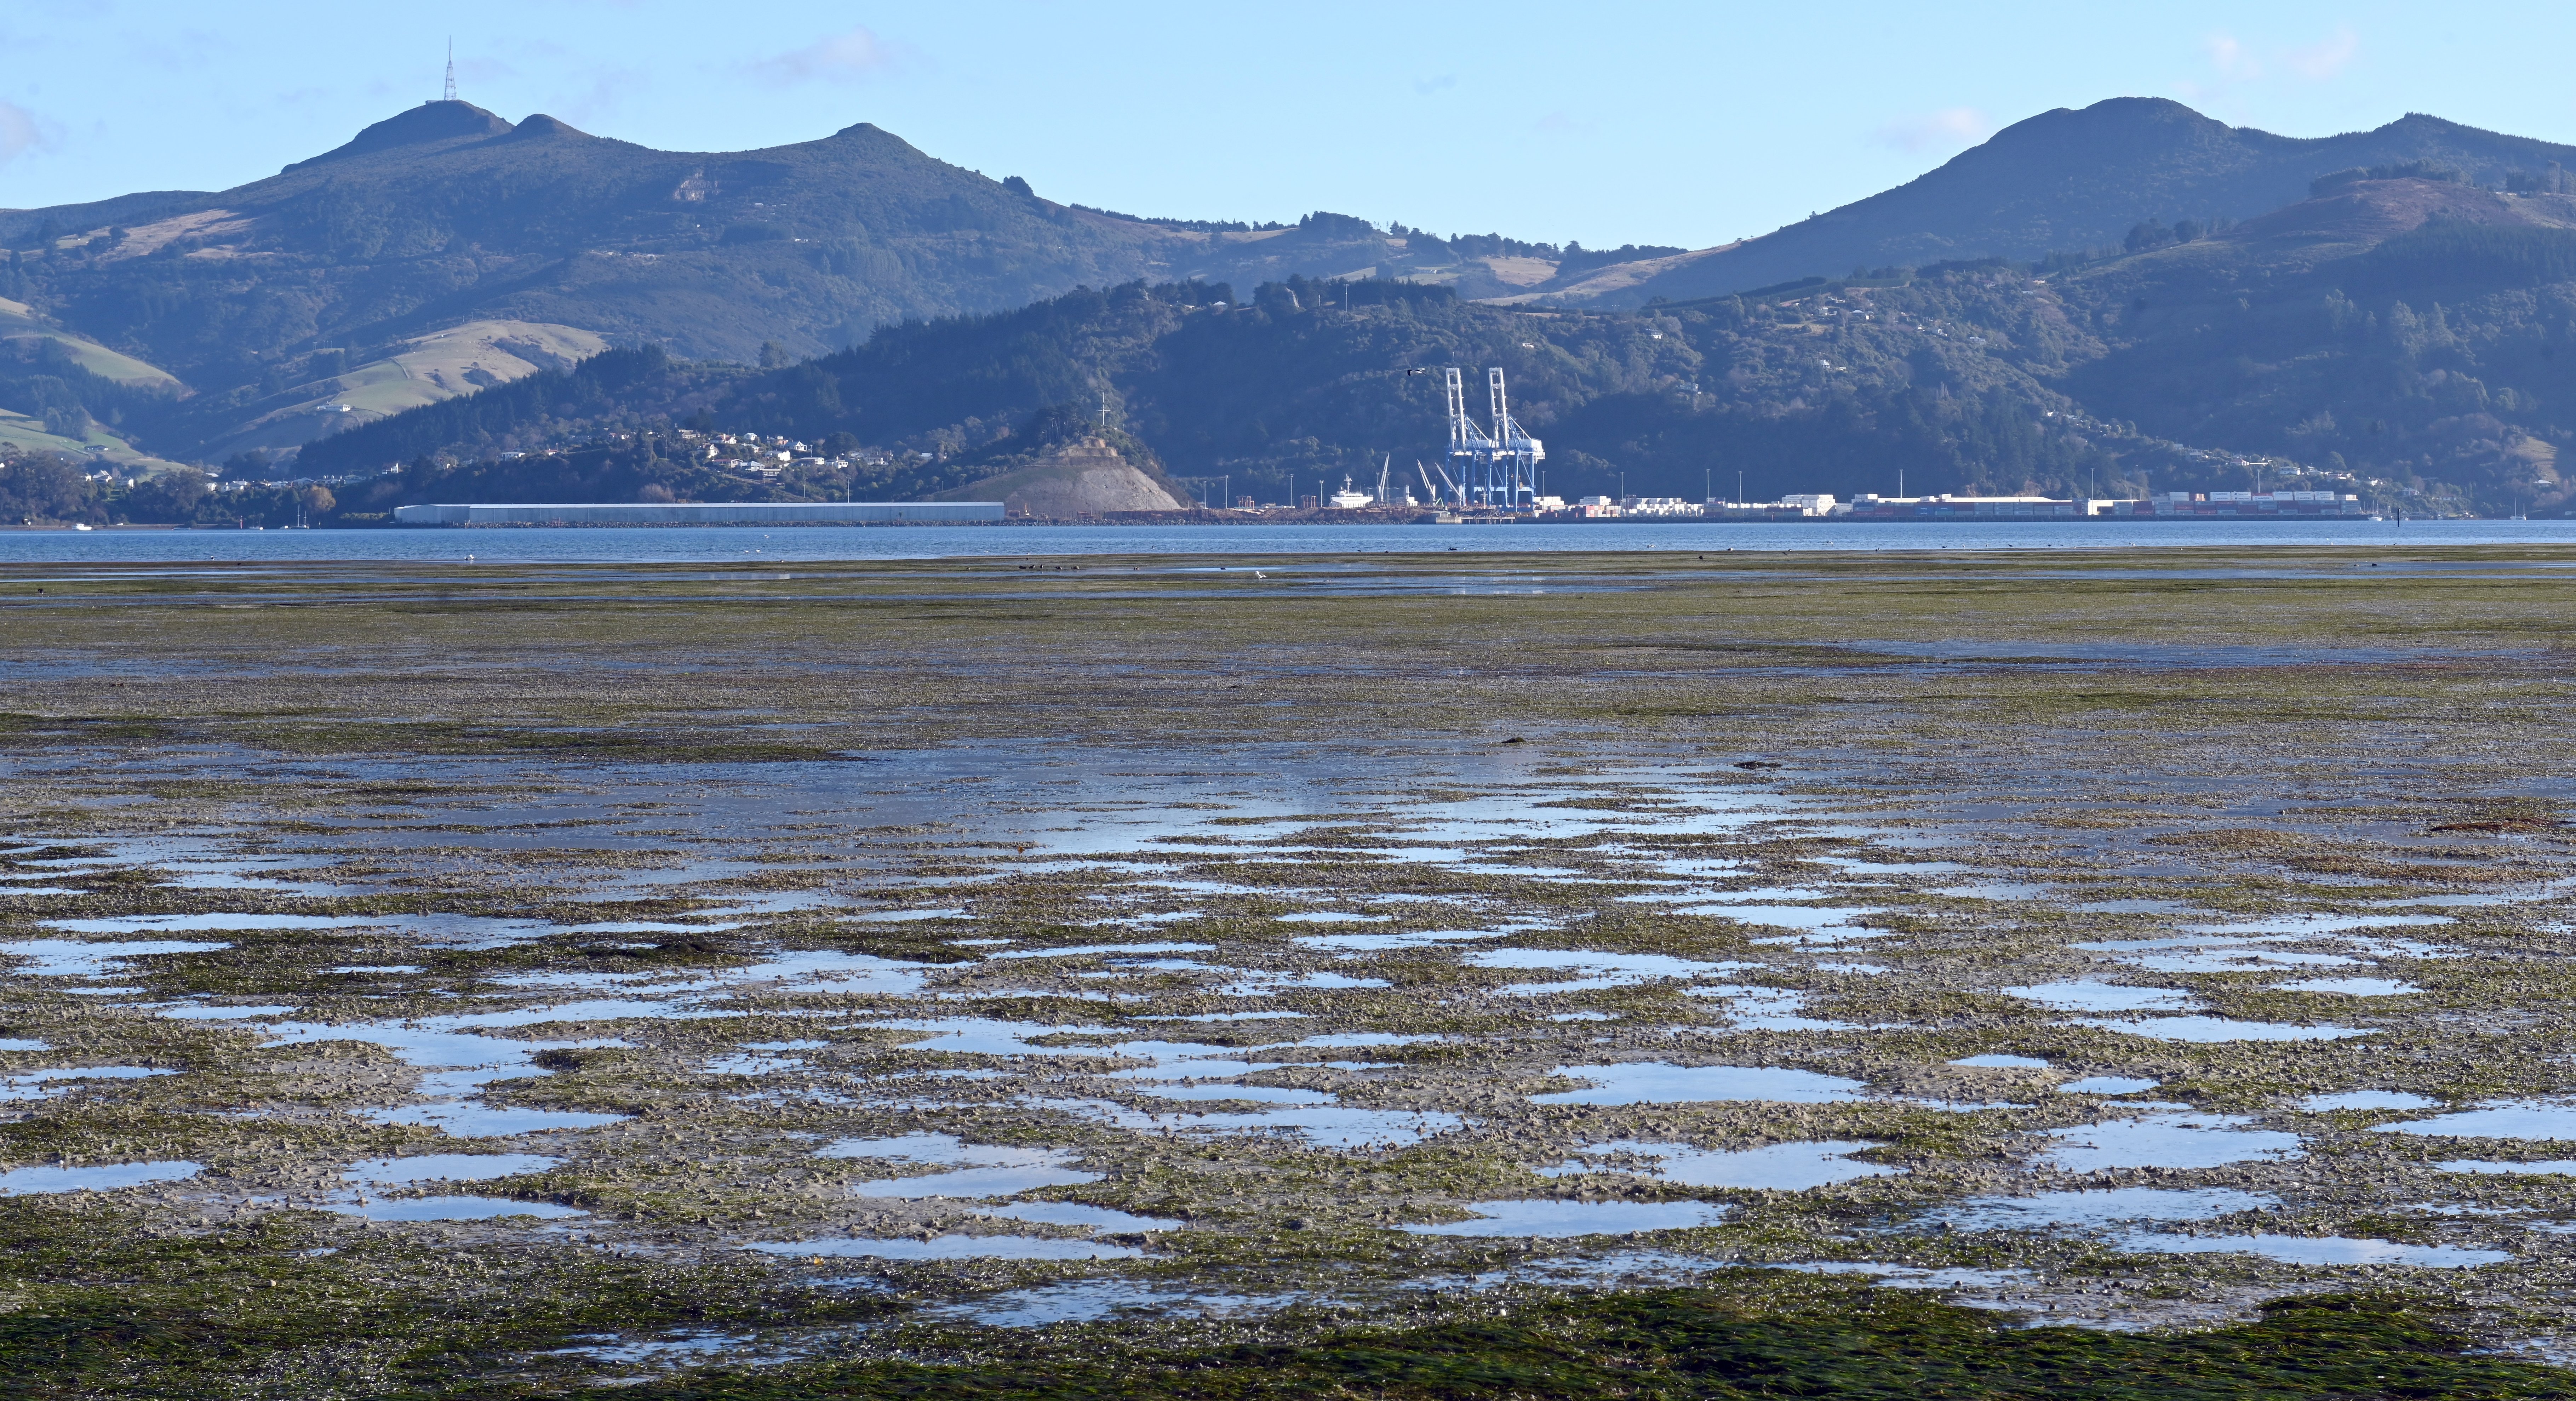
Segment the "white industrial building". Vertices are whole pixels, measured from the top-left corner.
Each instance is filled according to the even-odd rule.
[[[1701,504],[1675,497],[1632,497],[1621,502],[1621,515],[1626,516],[1669,517],[1697,517],[1706,513]]]

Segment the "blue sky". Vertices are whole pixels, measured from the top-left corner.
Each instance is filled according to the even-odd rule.
[[[1284,220],[1320,208],[1445,232],[1699,246],[1765,230],[1912,178],[2005,123],[2115,95],[2171,96],[2229,122],[2304,136],[2375,126],[2413,109],[2516,133],[2576,142],[2576,7],[2476,3],[2045,5],[1559,3],[1396,6],[1316,0],[1293,6],[1156,3],[679,3],[675,0],[470,0],[406,7],[240,0],[220,6],[152,0],[8,0],[0,25],[0,207],[36,207],[146,189],[224,189],[335,145],[362,126],[438,93],[444,42],[454,33],[463,96],[514,120],[542,110],[600,134],[670,149],[725,150],[788,143],[870,120],[937,157],[996,176],[1022,174],[1048,197],[1150,215]]]

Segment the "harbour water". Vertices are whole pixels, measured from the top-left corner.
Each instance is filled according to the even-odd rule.
[[[397,529],[278,531],[198,530],[0,531],[0,563],[327,560],[654,563],[1191,554],[1280,557],[1381,552],[1817,551],[1862,552],[2274,547],[2429,548],[2483,545],[2576,545],[2576,520],[2184,522],[2096,521],[1957,523],[1848,522],[1829,520],[1767,523],[1616,523],[1508,525],[1131,525]]]

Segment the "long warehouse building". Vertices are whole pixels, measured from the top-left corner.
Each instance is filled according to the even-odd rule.
[[[964,524],[998,523],[1004,519],[1004,504],[996,502],[864,503],[768,503],[447,504],[402,506],[393,511],[396,524],[409,526],[568,525],[629,525]]]

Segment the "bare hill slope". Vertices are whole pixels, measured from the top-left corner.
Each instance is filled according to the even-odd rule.
[[[1656,297],[1679,300],[1762,287],[1807,276],[1839,276],[1859,269],[1995,257],[2025,259],[2118,243],[2141,222],[2251,218],[2305,198],[2311,179],[2342,169],[2418,161],[2454,166],[2481,183],[2500,184],[2512,173],[2540,174],[2552,161],[2576,166],[2576,148],[2481,130],[2415,113],[2370,131],[2303,140],[2225,124],[2163,99],[2117,98],[2076,110],[2056,109],[2016,124],[1914,181],[1724,250],[1683,261],[1658,275],[1603,294],[1608,305],[1638,305]]]
[[[1491,249],[1381,230],[1353,217],[1318,213],[1287,227],[1139,219],[1077,206],[936,159],[865,122],[809,142],[740,153],[667,152],[589,135],[546,115],[514,123],[465,102],[434,102],[400,113],[277,175],[223,192],[166,192],[50,209],[0,211],[0,290],[64,332],[166,370],[197,393],[150,428],[172,450],[209,451],[248,441],[276,444],[329,425],[305,406],[331,399],[350,367],[385,364],[423,337],[473,323],[555,326],[612,343],[653,343],[681,357],[747,361],[822,354],[860,341],[878,325],[1014,308],[1074,290],[1146,279],[1230,283],[1399,271],[1480,295],[1513,291],[1552,276],[1560,250],[1479,236]]]

